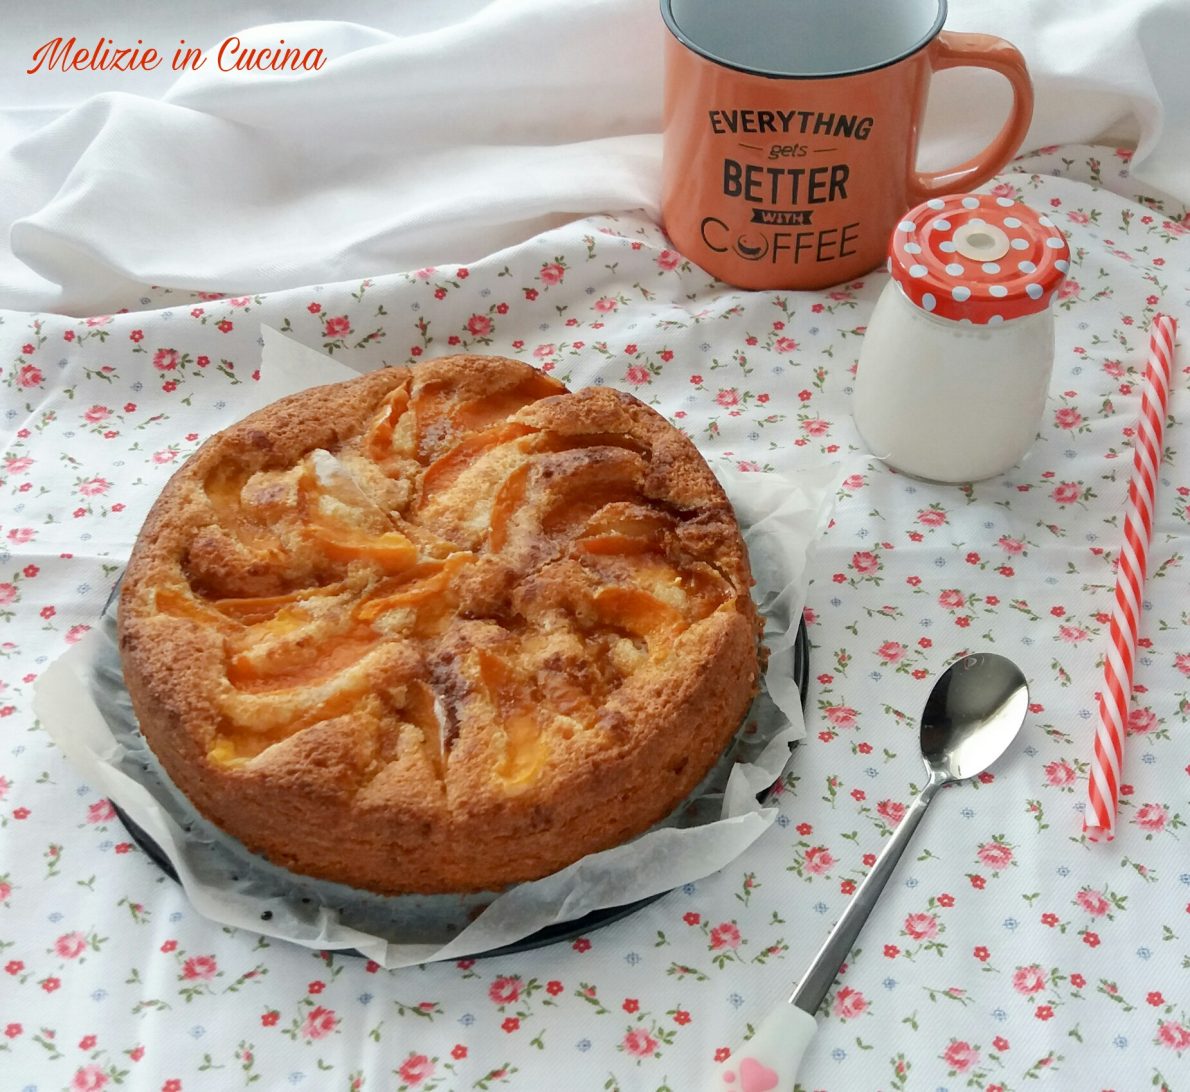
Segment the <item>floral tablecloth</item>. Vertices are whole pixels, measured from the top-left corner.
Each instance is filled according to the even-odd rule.
[[[1190,531],[1187,358],[1178,354],[1116,841],[1096,846],[1081,836],[1081,814],[1148,322],[1158,309],[1188,321],[1190,238],[1184,213],[1135,193],[1123,151],[1064,146],[1018,161],[993,188],[1052,215],[1072,241],[1072,273],[1057,303],[1057,359],[1042,436],[1020,468],[974,487],[938,487],[896,475],[866,454],[849,418],[849,390],[865,324],[885,274],[818,293],[741,293],[709,281],[639,215],[586,219],[479,262],[244,298],[149,289],[122,314],[86,318],[0,313],[3,421],[0,490],[0,1083],[6,1089],[390,1089],[692,1090],[719,1086],[732,1051],[800,975],[922,780],[915,725],[933,680],[960,651],[992,648],[1018,661],[1031,681],[1032,712],[1018,741],[988,775],[940,795],[827,1001],[801,1075],[804,1089],[1109,1089],[1190,1088],[1190,858],[1186,857],[1190,697],[1190,598],[1184,565]],[[834,522],[815,552],[806,616],[813,649],[807,733],[781,785],[778,823],[734,865],[602,930],[534,952],[388,972],[358,958],[321,954],[210,925],[132,842],[106,801],[80,779],[32,718],[31,689],[43,667],[93,625],[152,500],[169,474],[206,436],[236,418],[257,360],[262,321],[361,369],[464,349],[519,355],[574,385],[609,383],[636,393],[689,433],[711,460],[758,473],[835,461],[841,477]]]

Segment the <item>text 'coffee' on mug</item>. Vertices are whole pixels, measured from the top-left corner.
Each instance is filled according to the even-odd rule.
[[[723,281],[747,289],[813,289],[865,275],[884,261],[889,233],[905,210],[935,196],[969,190],[983,183],[1008,162],[1022,142],[1032,116],[1033,92],[1024,59],[1015,47],[994,35],[945,32],[946,0],[660,0],[666,26],[662,212],[664,227],[678,250]],[[1014,97],[1009,116],[987,149],[952,169],[925,174],[916,169],[918,134],[933,71],[968,65],[992,69],[1009,79]]]

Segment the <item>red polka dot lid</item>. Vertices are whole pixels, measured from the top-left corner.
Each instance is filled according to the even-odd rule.
[[[929,200],[908,212],[894,230],[890,241],[888,270],[912,303],[922,310],[942,318],[981,324],[994,324],[1045,310],[1069,269],[1069,247],[1060,229],[1046,216],[1008,198],[977,194],[958,194]]]

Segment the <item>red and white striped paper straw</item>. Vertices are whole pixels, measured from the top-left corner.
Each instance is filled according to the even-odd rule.
[[[1155,495],[1162,454],[1176,323],[1171,317],[1157,314],[1152,322],[1149,357],[1144,380],[1124,525],[1124,539],[1119,554],[1114,602],[1110,623],[1110,636],[1105,661],[1103,690],[1099,702],[1100,712],[1090,773],[1088,807],[1084,815],[1084,831],[1091,840],[1114,838],[1124,745],[1149,549],[1152,533]]]

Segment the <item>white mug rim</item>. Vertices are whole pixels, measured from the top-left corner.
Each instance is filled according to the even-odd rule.
[[[721,56],[696,42],[678,26],[672,10],[673,0],[660,0],[661,14],[668,30],[679,44],[716,65],[757,77],[784,80],[820,80],[844,78],[880,70],[899,63],[913,56],[930,44],[942,30],[947,14],[947,0],[937,0],[938,10],[934,22],[930,28],[918,41],[888,59],[855,68],[824,72],[804,73],[766,69],[746,64]]]

